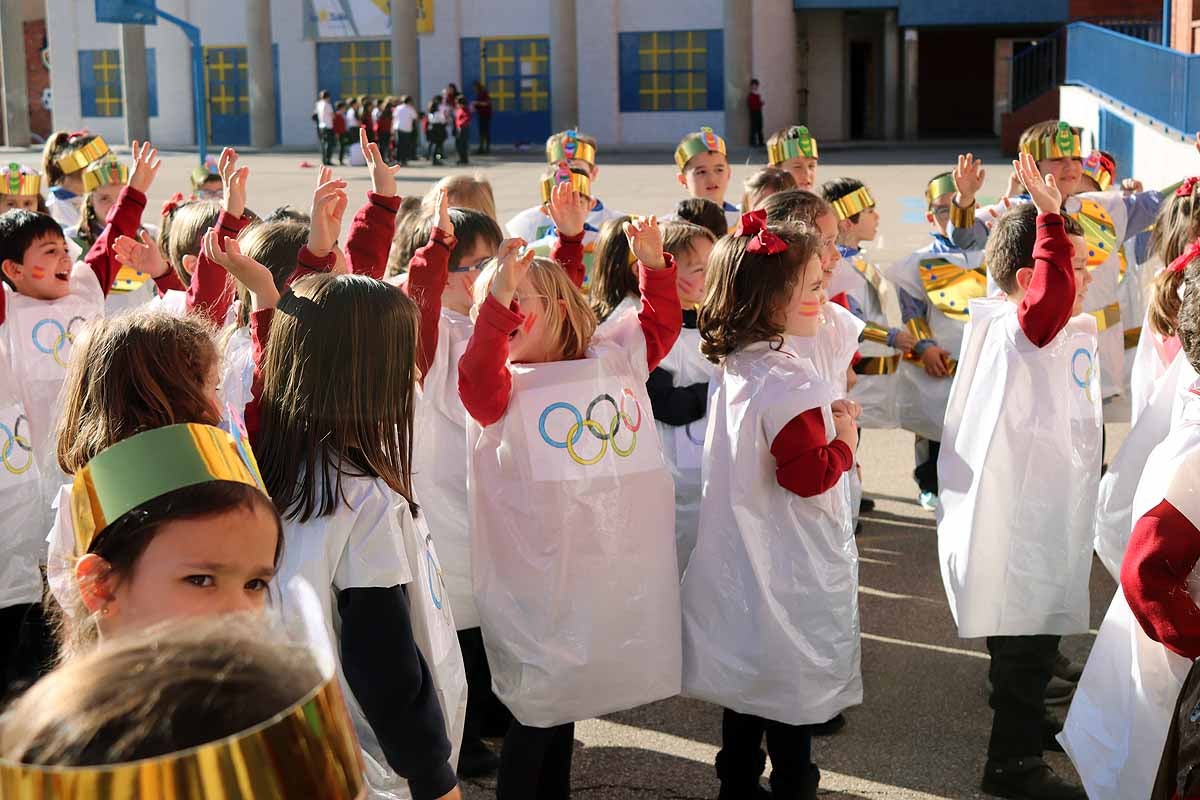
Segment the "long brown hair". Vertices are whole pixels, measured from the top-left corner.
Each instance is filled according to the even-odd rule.
[[[1160,208],[1150,239],[1150,251],[1160,259],[1164,268],[1181,255],[1187,247],[1200,236],[1200,196],[1194,192],[1187,195],[1170,195]],[[1153,330],[1163,336],[1171,336],[1177,333],[1181,301],[1179,295],[1184,276],[1182,272],[1171,272],[1165,269],[1153,279],[1148,306],[1147,318]]]
[[[42,165],[42,171],[46,178],[48,186],[57,186],[63,181],[65,174],[57,163],[62,157],[79,150],[97,138],[94,134],[73,134],[63,129],[52,133],[47,139],[43,148]]]
[[[343,477],[378,478],[412,503],[411,477],[413,410],[419,313],[414,303],[396,287],[359,275],[315,275],[297,281],[281,300],[276,311],[264,363],[260,431],[254,448],[267,489],[283,517],[303,521],[333,513],[343,498]]]
[[[624,224],[632,220],[632,216],[624,215],[607,221],[602,224],[595,243],[589,289],[589,298],[597,319],[604,321],[626,297],[639,295],[638,279],[627,238],[623,230]]]
[[[218,202],[210,200],[185,201],[177,206],[169,206],[162,217],[158,242],[161,256],[175,271],[185,286],[190,284],[190,275],[183,263],[184,255],[199,256],[202,238],[206,231],[216,224],[221,208]]]
[[[63,409],[57,430],[57,460],[62,470],[71,476],[101,451],[141,431],[182,423],[219,424],[221,417],[205,393],[205,382],[219,359],[213,331],[203,319],[191,315],[180,318],[162,311],[139,310],[114,317],[97,319],[88,324],[73,350],[63,390]]]
[[[306,245],[310,230],[310,224],[297,220],[286,219],[282,220],[254,222],[238,235],[238,243],[244,255],[267,267],[272,274],[276,288],[281,292],[285,290],[287,281],[296,270],[300,250]],[[238,327],[244,327],[249,324],[251,304],[248,289],[229,276],[228,281],[235,283],[239,299]]]
[[[782,347],[784,330],[781,319],[796,282],[801,279],[805,265],[819,252],[820,240],[813,230],[802,223],[782,223],[768,226],[767,230],[788,243],[788,249],[774,255],[750,253],[746,248],[752,237],[729,235],[719,240],[709,258],[704,301],[698,314],[697,325],[702,338],[701,351],[711,362],[719,364],[732,353],[754,342],[768,341]]]

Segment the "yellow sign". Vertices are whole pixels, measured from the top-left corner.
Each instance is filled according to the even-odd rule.
[[[416,0],[417,16],[417,33],[432,33],[434,30],[434,14],[435,0]]]

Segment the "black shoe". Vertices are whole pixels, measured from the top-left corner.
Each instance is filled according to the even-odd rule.
[[[843,714],[839,713],[837,716],[823,723],[810,726],[811,735],[815,737],[825,737],[835,735],[844,729],[846,725],[846,720]]]
[[[1012,800],[1087,800],[1087,796],[1083,789],[1062,779],[1039,756],[1001,761],[987,761],[980,789],[987,794]]]
[[[870,513],[874,511],[876,507],[875,501],[864,496],[860,501],[859,513],[861,514]]]
[[[1062,679],[1056,676],[1052,676],[1049,681],[1045,692],[1045,703],[1048,705],[1063,705],[1068,704],[1071,700],[1075,691],[1076,685],[1068,681]]]
[[[766,754],[760,750],[755,754],[744,754],[742,761],[729,758],[725,750],[718,752],[715,762],[717,776],[721,784],[718,800],[769,800],[772,795],[761,785],[760,780],[765,767]]]
[[[1073,662],[1060,651],[1057,655],[1054,667],[1054,676],[1062,680],[1075,684],[1079,682],[1083,672],[1083,666]]]
[[[767,789],[760,784],[755,783],[752,787],[736,786],[728,786],[722,782],[720,791],[718,795],[718,800],[771,800],[773,794]]]
[[[457,773],[460,778],[474,778],[487,777],[497,773],[500,765],[500,758],[488,746],[478,739],[463,741],[460,753]]]
[[[770,778],[771,792],[768,796],[780,800],[816,800],[820,777],[819,769],[814,765],[810,764],[807,772],[800,776],[781,776],[778,769],[774,769]]]
[[[1043,719],[1043,749],[1047,751],[1059,752],[1060,753],[1065,752],[1063,747],[1057,739],[1057,735],[1063,730],[1063,724],[1054,715],[1047,713]]]

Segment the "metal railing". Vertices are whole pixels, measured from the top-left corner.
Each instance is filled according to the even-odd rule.
[[[1013,56],[1010,75],[1010,88],[1011,108],[1016,109],[1025,105],[1044,93],[1060,85],[1065,78],[1065,49],[1062,45],[1063,38],[1061,30],[1039,40]]]
[[[1130,37],[1159,44],[1162,39],[1162,19],[1152,18],[1095,17],[1078,20],[1120,33]]]

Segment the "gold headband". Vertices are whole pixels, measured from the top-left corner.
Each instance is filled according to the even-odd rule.
[[[56,166],[65,174],[72,174],[84,169],[91,163],[101,158],[109,153],[109,148],[102,137],[98,136],[77,150],[61,157],[56,162]]]
[[[569,182],[573,190],[585,196],[590,197],[590,177],[570,170],[563,162],[554,174],[546,177],[540,183],[542,201],[543,205],[550,202],[552,189],[558,184]]]
[[[88,193],[103,185],[123,185],[128,182],[129,172],[128,167],[120,162],[115,157],[102,159],[91,164],[86,168],[83,174],[84,192]]]
[[[674,156],[678,169],[682,172],[693,157],[706,152],[716,152],[723,155],[727,154],[725,141],[714,133],[710,127],[702,127],[699,132],[686,137],[676,149]]]
[[[818,150],[816,140],[812,138],[806,126],[794,126],[776,141],[768,144],[769,165],[777,166],[793,158],[801,157],[818,158]]]
[[[16,196],[35,196],[40,194],[40,187],[41,177],[39,173],[15,163],[11,163],[5,168],[0,171],[0,194]]]
[[[571,129],[553,137],[546,145],[547,164],[556,164],[563,161],[582,160],[594,168],[596,159],[596,148],[591,144],[580,139],[576,130]]]
[[[1033,156],[1036,161],[1063,158],[1081,158],[1082,153],[1079,132],[1064,121],[1059,121],[1054,132],[1030,139],[1023,143],[1020,148],[1022,152],[1026,152]]]
[[[867,187],[863,186],[831,202],[840,220],[845,220],[876,204]]]
[[[927,203],[927,207],[931,208],[935,199],[945,194],[950,193],[955,193],[957,190],[952,174],[941,175],[929,182],[925,192],[925,196]]]
[[[177,489],[213,481],[233,481],[262,489],[262,479],[248,443],[243,436],[235,438],[220,428],[197,424],[181,424],[145,431],[108,448],[97,455],[75,475],[71,495],[71,510],[74,527],[76,557],[86,554],[97,537],[118,518],[148,501]]]
[[[1091,177],[1097,184],[1101,191],[1107,191],[1112,186],[1114,165],[1098,151],[1093,151],[1083,162],[1083,173]]]

